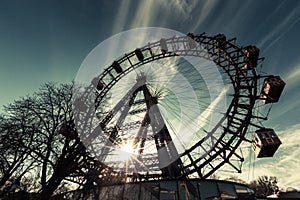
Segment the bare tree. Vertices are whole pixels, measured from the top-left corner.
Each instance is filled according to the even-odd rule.
[[[33,142],[32,138],[28,137],[25,133],[31,131],[33,127],[31,127],[29,123],[25,122],[29,118],[24,117],[24,113],[20,113],[16,116],[1,116],[0,125],[0,137],[1,141],[0,146],[0,186],[2,195],[9,190],[12,184],[15,180],[13,179],[19,179],[34,166],[35,158],[27,148],[24,148],[24,143],[31,146]]]
[[[256,197],[257,196],[265,197],[276,193],[279,191],[279,188],[277,184],[278,182],[276,177],[272,176],[261,176],[256,180],[254,180],[250,182],[249,187],[253,189],[255,193]]]
[[[80,173],[87,170],[81,170],[92,158],[89,156],[79,138],[73,124],[72,105],[72,84],[62,84],[58,86],[52,83],[47,83],[41,87],[39,91],[28,97],[23,98],[13,103],[6,106],[4,110],[5,115],[1,117],[0,132],[1,141],[0,148],[1,153],[0,162],[0,186],[2,186],[12,177],[20,177],[24,175],[34,177],[33,184],[39,185],[40,195],[45,199],[49,199],[54,192],[68,176],[75,177]]]
[[[12,176],[20,179],[24,190],[34,190],[39,193],[40,199],[49,199],[53,194],[57,194],[60,190],[65,192],[69,187],[63,187],[67,183],[76,183],[81,189],[88,190],[96,185],[100,185],[104,182],[103,177],[109,177],[112,172],[109,168],[90,156],[78,135],[74,125],[72,105],[72,98],[73,84],[65,84],[57,85],[53,83],[47,83],[31,96],[24,97],[5,107],[3,116],[1,116],[0,133],[1,140],[0,151],[7,153],[1,153],[0,173],[1,183],[5,184]],[[32,185],[28,185],[29,179]],[[117,176],[115,179],[120,180]]]

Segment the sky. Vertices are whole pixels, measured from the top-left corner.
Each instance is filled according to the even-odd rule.
[[[244,168],[241,177],[245,179],[259,176],[264,174],[277,176],[282,187],[290,186],[300,189],[300,163],[299,159],[300,149],[300,91],[300,59],[299,55],[300,33],[300,1],[292,0],[200,0],[139,0],[112,0],[108,1],[100,0],[29,0],[25,1],[17,0],[0,0],[0,106],[5,105],[19,98],[37,91],[41,84],[51,81],[59,83],[67,83],[74,80],[82,62],[92,49],[107,38],[124,31],[136,28],[151,27],[167,28],[184,33],[192,32],[196,34],[206,32],[207,35],[215,35],[222,32],[229,38],[237,38],[236,43],[242,46],[255,45],[260,48],[260,55],[264,57],[263,70],[268,74],[279,75],[287,84],[279,102],[273,105],[269,119],[266,125],[275,129],[283,143],[273,158],[257,159]]]

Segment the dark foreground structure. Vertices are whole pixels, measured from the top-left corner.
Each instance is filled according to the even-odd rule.
[[[176,200],[193,200],[204,199],[208,200],[223,199],[237,199],[248,200],[255,199],[254,192],[250,188],[243,184],[217,180],[206,180],[192,179],[187,181],[181,180],[162,180],[146,181],[134,183],[126,183],[100,187],[102,188],[95,188],[88,191],[79,190],[58,195],[52,198],[56,200],[65,199],[76,199],[117,200],[165,200],[169,199]]]
[[[281,191],[277,194],[266,197],[256,197],[253,190],[244,184],[233,182],[219,180],[215,180],[207,179],[209,180],[191,179],[185,181],[184,180],[172,180],[156,180],[136,182],[115,184],[91,188],[87,190],[77,190],[64,193],[53,196],[50,200],[225,200],[229,199],[250,200],[261,200],[272,199],[291,200],[300,199],[300,192],[294,189],[289,188],[285,191]],[[33,200],[37,198],[39,194],[33,193],[18,192],[9,195],[4,198],[6,200]]]

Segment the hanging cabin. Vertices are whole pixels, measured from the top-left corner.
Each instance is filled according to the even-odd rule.
[[[195,49],[197,46],[197,44],[195,40],[194,39],[194,34],[192,33],[188,33],[186,38],[187,40],[187,47],[190,51],[190,49]]]
[[[283,90],[285,86],[285,82],[278,76],[271,76],[266,78],[265,77],[262,89],[260,95],[260,99],[262,99],[265,104],[271,103],[278,102]]]
[[[226,36],[223,34],[219,34],[215,36],[216,38],[216,43],[217,41],[216,45],[218,50],[225,50],[226,44]]]
[[[91,82],[94,87],[99,91],[100,91],[104,88],[104,84],[99,80],[99,82],[97,77],[96,77],[91,81],[93,82]]]
[[[257,158],[268,157],[272,157],[282,143],[281,142],[279,138],[276,134],[273,129],[260,129],[255,132],[252,142],[252,148]]]
[[[164,54],[168,52],[168,49],[166,39],[162,38],[160,41],[160,48],[162,53]]]
[[[257,65],[257,64],[259,57],[259,53],[260,49],[255,46],[249,46],[245,48],[244,53],[244,63],[245,61],[244,68],[247,69],[252,69],[256,67]]]
[[[113,68],[118,74],[123,72],[123,71],[120,65],[117,61],[114,61],[112,65]]]
[[[139,61],[142,62],[144,60],[144,56],[141,50],[142,49],[137,48],[134,52]]]

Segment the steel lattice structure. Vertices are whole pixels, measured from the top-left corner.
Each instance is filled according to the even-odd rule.
[[[222,34],[212,36],[187,34],[187,36],[179,36],[156,41],[134,50],[117,59],[98,76],[92,82],[74,102],[76,108],[74,114],[76,123],[80,124],[81,131],[90,133],[83,137],[84,142],[91,143],[91,151],[100,151],[93,148],[93,143],[102,143],[118,145],[120,129],[130,126],[139,130],[134,143],[134,148],[139,148],[139,154],[143,153],[145,142],[151,139],[155,140],[157,150],[166,147],[167,154],[171,157],[178,157],[167,166],[146,173],[149,178],[186,178],[196,174],[200,178],[206,178],[226,164],[240,173],[244,158],[237,150],[243,141],[251,142],[247,137],[247,130],[250,125],[259,128],[264,128],[254,122],[258,119],[263,121],[265,117],[254,114],[255,104],[262,99],[260,80],[271,75],[260,76],[257,72],[256,64],[264,59],[258,57],[258,52],[250,54],[253,46],[241,47],[235,44],[235,39],[228,39]],[[158,100],[151,93],[147,87],[146,79],[142,74],[137,78],[137,82],[126,94],[109,112],[101,113],[101,104],[106,101],[107,96],[112,87],[133,70],[148,63],[173,57],[181,57],[183,56],[200,57],[213,62],[226,74],[231,83],[233,90],[232,98],[226,111],[223,116],[207,135],[183,152],[179,154],[172,145],[172,139],[164,123],[158,107],[154,114],[157,121],[149,120],[149,109],[155,107]],[[125,124],[125,119],[128,114],[145,113],[142,121],[134,121]],[[157,131],[154,137],[147,138],[146,126],[152,126],[152,130],[161,123],[163,128]],[[109,152],[110,148],[103,148],[99,160],[105,159]],[[145,104],[143,109],[132,111],[131,107],[138,104]],[[97,123],[91,119],[90,115],[99,116],[101,122]],[[146,155],[142,161],[151,163],[151,155]],[[113,118],[117,118],[115,125],[111,127],[107,126]],[[213,141],[214,145],[211,149],[207,149],[207,141]],[[96,139],[101,134],[107,136],[105,141]],[[144,99],[136,99],[140,92],[144,95]],[[133,180],[135,174],[128,174]]]

